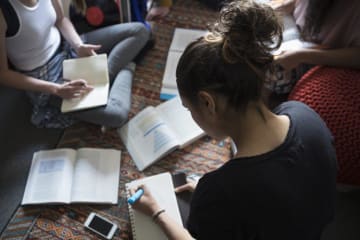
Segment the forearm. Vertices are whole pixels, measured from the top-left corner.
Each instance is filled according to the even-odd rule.
[[[4,85],[18,89],[29,91],[43,92],[44,93],[52,94],[56,95],[57,91],[59,85],[55,83],[49,82],[31,77],[9,70],[4,71],[0,72],[0,83]]]
[[[76,31],[73,25],[68,18],[64,17],[58,21],[56,25],[59,30],[65,39],[71,46],[73,49],[77,50],[79,46],[83,43],[82,40]]]
[[[360,48],[346,48],[342,49],[305,49],[300,52],[299,55],[302,63],[310,64],[315,65],[324,65],[338,67],[346,67],[360,69]]]
[[[176,222],[165,212],[161,214],[160,214],[156,220],[156,222],[161,228],[169,239],[172,240],[189,240],[193,239],[187,230],[181,226],[181,225]]]

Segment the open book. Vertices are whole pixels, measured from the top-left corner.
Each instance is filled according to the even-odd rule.
[[[292,14],[286,13],[280,13],[281,17],[281,19],[284,29],[282,34],[283,40],[283,41],[279,49],[273,52],[274,55],[278,55],[287,50],[295,50],[303,48],[309,48],[314,47],[317,45],[316,44],[309,42],[303,41],[301,38],[299,27],[298,27]],[[257,3],[268,4],[270,4],[271,0],[256,0]]]
[[[206,31],[200,30],[190,29],[176,28],[174,32],[173,38],[170,46],[166,62],[164,76],[163,74],[162,86],[160,94],[160,98],[165,100],[173,97],[178,94],[176,80],[176,70],[178,62],[183,52],[189,43],[190,43],[202,36],[206,33]]]
[[[64,148],[59,149],[39,151],[34,154],[23,197],[22,204],[66,203],[80,202],[93,203],[109,203],[116,204],[118,200],[118,190],[120,171],[120,165],[121,151],[109,149],[82,148],[77,150]]]
[[[101,106],[103,106],[107,104],[109,89],[109,80],[107,60],[107,54],[101,54],[99,55],[81,58],[68,59],[63,61],[63,78],[69,80],[82,79],[86,80],[88,84],[95,88],[82,97],[70,99],[64,99],[62,102],[61,110],[63,113],[80,110]]]
[[[146,185],[149,190],[160,206],[165,209],[166,213],[173,219],[177,222],[182,225],[182,222],[176,198],[174,190],[174,187],[170,173],[166,172],[167,173],[163,173],[141,179],[135,180],[125,185],[127,190],[127,196],[130,197],[129,192],[129,188],[136,188],[142,184]],[[134,239],[139,240],[155,239],[158,240],[167,239],[165,235],[159,226],[153,221],[151,217],[146,215],[141,212],[134,209],[129,205],[129,213],[132,230]]]
[[[285,51],[290,50],[296,50],[306,48],[312,48],[317,46],[317,44],[311,42],[303,41],[301,38],[300,31],[297,25],[296,25],[294,17],[291,15],[282,15],[282,19],[284,27],[283,36],[283,41],[279,48],[275,51],[273,53],[274,55],[278,55]]]
[[[183,106],[179,97],[176,97],[155,107],[149,106],[144,109],[118,130],[121,138],[137,167],[141,171],[167,154],[177,148],[182,148],[196,140],[204,135],[204,131],[194,122],[189,111]]]

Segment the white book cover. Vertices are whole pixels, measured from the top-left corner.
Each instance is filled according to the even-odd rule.
[[[178,95],[176,80],[176,71],[177,65],[182,54],[188,44],[205,35],[206,31],[202,30],[192,29],[176,28],[174,32],[171,44],[169,50],[166,62],[165,69],[162,81],[162,86],[160,94],[160,99],[168,99]]]
[[[126,184],[127,196],[130,197],[129,193],[129,189],[138,187],[143,184],[147,186],[153,196],[161,207],[164,208],[167,214],[178,223],[182,225],[181,217],[174,190],[173,183],[170,173],[167,172],[155,175],[132,181],[132,182]],[[153,221],[151,217],[146,215],[141,212],[134,209],[128,204],[131,224],[133,234],[133,238],[137,240],[147,240],[151,239],[162,240],[168,239],[159,226]]]
[[[103,106],[107,104],[109,89],[109,79],[107,58],[107,54],[100,54],[98,55],[81,58],[77,58],[64,60],[63,65],[63,78],[69,80],[82,79],[86,80],[88,84],[94,88],[90,92],[81,97],[77,98],[69,99],[63,99],[61,109],[62,113],[81,110],[101,106]]]

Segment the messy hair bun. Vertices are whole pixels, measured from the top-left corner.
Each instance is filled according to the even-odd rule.
[[[225,60],[231,63],[239,61],[243,61],[252,63],[258,66],[272,62],[273,57],[272,56],[271,51],[278,48],[280,46],[282,39],[282,26],[279,22],[275,13],[269,6],[251,1],[240,0],[231,2],[224,6],[220,12],[219,20],[215,23],[211,33],[205,38],[209,41],[217,39],[223,42],[222,47],[222,54]]]
[[[178,63],[176,74],[178,88],[181,95],[186,97],[194,103],[198,101],[198,92],[203,90],[222,95],[227,98],[228,104],[238,109],[245,109],[248,103],[252,101],[258,101],[261,97],[265,75],[271,68],[273,60],[272,51],[279,47],[282,40],[282,28],[273,9],[266,5],[262,4],[258,4],[250,0],[239,0],[230,2],[221,9],[218,21],[213,26],[207,35],[190,44],[185,50]]]

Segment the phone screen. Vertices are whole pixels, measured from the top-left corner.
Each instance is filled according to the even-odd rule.
[[[100,218],[95,215],[91,222],[90,221],[89,227],[92,228],[102,234],[106,236],[108,235],[113,226],[114,225]]]

